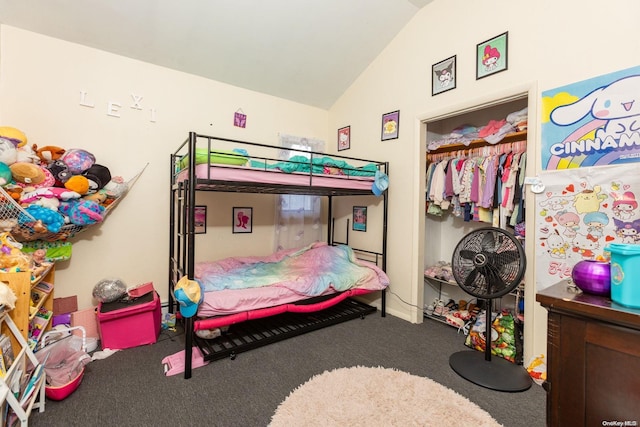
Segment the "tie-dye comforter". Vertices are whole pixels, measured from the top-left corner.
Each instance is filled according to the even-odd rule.
[[[284,287],[300,295],[309,297],[321,295],[331,289],[338,291],[345,291],[352,288],[363,288],[373,290],[382,290],[390,284],[386,274],[373,263],[357,259],[352,249],[345,245],[333,246],[322,243],[315,243],[300,249],[280,251],[265,257],[233,257],[214,262],[200,263],[196,265],[195,275],[206,292],[234,289],[241,289],[263,287]]]

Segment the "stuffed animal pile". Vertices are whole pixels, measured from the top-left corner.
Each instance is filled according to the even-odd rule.
[[[66,149],[55,146],[45,146],[29,145],[25,134],[18,129],[11,127],[0,127],[0,186],[14,199],[19,203],[27,214],[21,213],[18,218],[5,220],[0,223],[1,231],[10,231],[14,234],[19,233],[58,233],[65,225],[72,224],[79,226],[91,225],[103,221],[106,207],[127,191],[127,185],[120,176],[113,177],[108,167],[97,163],[94,155],[86,150],[76,148]],[[16,236],[17,239],[32,240],[27,236]]]

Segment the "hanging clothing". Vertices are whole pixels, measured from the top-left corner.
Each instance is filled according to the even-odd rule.
[[[476,149],[469,150],[475,155],[466,155],[458,151],[450,157],[430,162],[427,167],[427,178],[426,197],[428,204],[427,212],[436,215],[441,215],[445,211],[449,211],[455,216],[461,217],[465,221],[480,221],[492,224],[499,223],[503,226],[512,221],[517,221],[523,216],[524,206],[522,190],[526,167],[526,157],[523,152],[505,151],[505,145],[497,147],[484,147],[481,151]],[[519,149],[523,148],[520,144]]]

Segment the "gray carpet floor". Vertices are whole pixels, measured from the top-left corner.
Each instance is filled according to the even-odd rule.
[[[526,392],[508,393],[495,391],[475,385],[456,374],[449,366],[448,359],[452,353],[467,349],[464,345],[464,335],[451,327],[428,319],[419,326],[388,315],[382,319],[378,311],[363,319],[352,320],[240,354],[233,360],[226,358],[194,370],[192,378],[186,381],[182,375],[165,376],[161,362],[163,358],[183,349],[184,336],[179,329],[175,332],[163,331],[155,344],[122,350],[103,360],[95,360],[87,365],[83,382],[73,394],[63,401],[47,401],[45,412],[32,414],[30,421],[31,426],[191,426],[204,425],[229,427],[234,426],[267,426],[278,405],[298,386],[323,371],[343,367],[362,366],[395,368],[412,374],[427,377],[456,391],[482,407],[504,426],[544,426],[546,393],[536,383]],[[465,425],[464,419],[451,419],[449,425]],[[438,400],[439,396],[424,396],[424,404]]]

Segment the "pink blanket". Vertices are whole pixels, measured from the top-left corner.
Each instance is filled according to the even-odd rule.
[[[265,257],[233,257],[214,262],[198,263],[196,267],[195,276],[207,291],[198,312],[199,316],[206,317],[229,314],[290,303],[314,296],[325,295],[350,289],[382,290],[388,286],[389,280],[386,274],[373,263],[357,259],[350,248],[343,246],[330,246],[324,243],[316,243],[304,248],[281,251]],[[253,275],[258,271],[268,273],[261,276]],[[210,291],[217,288],[221,290]]]

